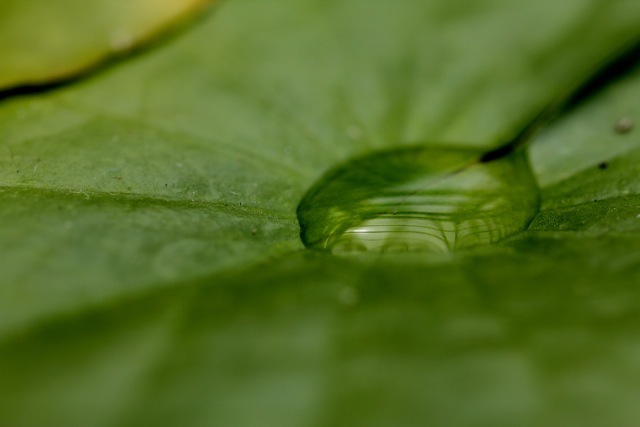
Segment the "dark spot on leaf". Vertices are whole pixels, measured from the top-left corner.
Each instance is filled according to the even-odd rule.
[[[608,168],[608,163],[606,162],[602,162],[598,164],[598,168],[602,170],[604,170]]]

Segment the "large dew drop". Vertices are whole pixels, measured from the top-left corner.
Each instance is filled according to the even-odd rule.
[[[476,150],[426,147],[413,147],[377,153],[350,161],[325,175],[305,196],[298,209],[303,241],[307,247],[338,253],[368,252],[373,253],[402,252],[425,252],[446,253],[478,245],[493,243],[524,230],[538,210],[539,192],[524,151],[517,151],[491,161],[481,161],[482,153]]]

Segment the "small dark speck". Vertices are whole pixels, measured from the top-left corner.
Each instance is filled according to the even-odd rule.
[[[614,127],[615,132],[618,134],[625,134],[631,131],[633,127],[634,124],[632,119],[628,117],[623,117],[617,121]]]
[[[167,187],[169,185],[165,183],[164,186]]]
[[[608,163],[606,162],[602,162],[598,164],[598,168],[602,170],[607,169],[608,167]]]

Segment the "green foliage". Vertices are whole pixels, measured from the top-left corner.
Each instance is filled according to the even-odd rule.
[[[43,84],[71,78],[109,57],[130,51],[142,42],[154,37],[166,27],[183,19],[197,9],[207,4],[209,0],[45,0],[4,0],[0,6],[0,55],[2,59],[0,70],[0,90],[14,86]]]
[[[638,131],[616,134],[614,123],[625,116],[640,120],[640,71],[615,81],[542,131],[528,150],[543,205],[527,230],[501,242],[445,255],[339,257],[303,249],[295,210],[306,192],[326,171],[350,158],[384,149],[432,143],[489,150],[513,139],[544,107],[565,96],[615,52],[639,36],[640,3],[628,1],[407,1],[231,0],[181,38],[73,85],[47,93],[4,99],[0,105],[0,393],[0,425],[22,427],[47,425],[90,426],[438,426],[636,426],[638,417],[640,293],[640,196]]]

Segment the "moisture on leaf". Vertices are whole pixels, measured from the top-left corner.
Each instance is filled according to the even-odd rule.
[[[481,162],[479,150],[426,146],[377,153],[345,163],[322,179],[309,192],[298,209],[303,241],[307,246],[337,253],[362,252],[382,253],[395,252],[428,252],[445,253],[483,244],[493,243],[524,230],[538,209],[538,189],[523,152],[516,152],[495,160]]]

